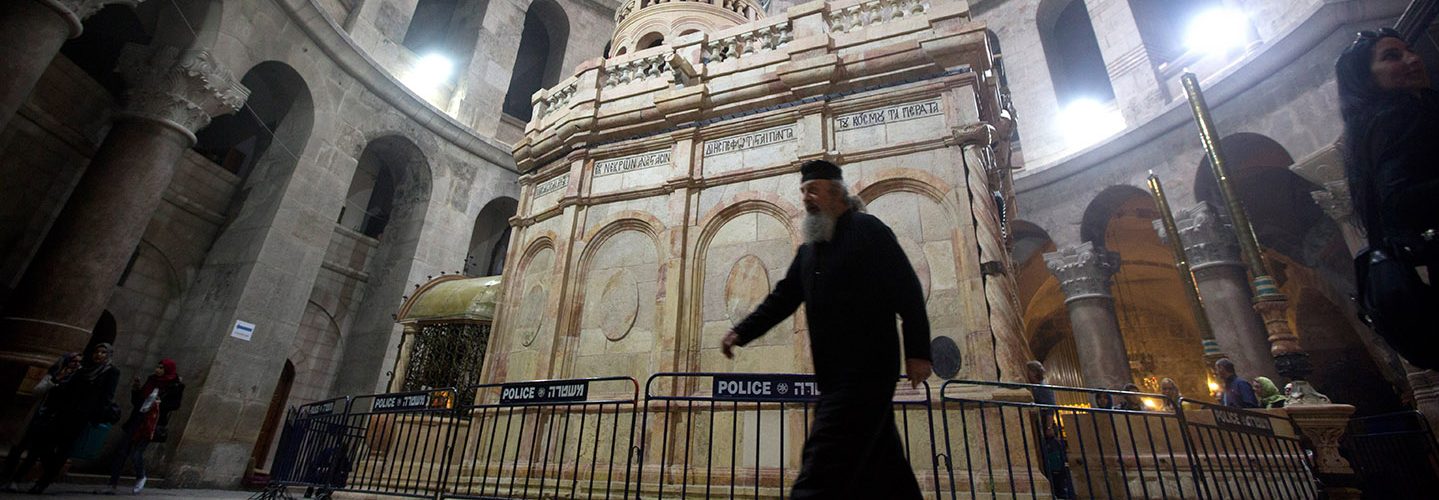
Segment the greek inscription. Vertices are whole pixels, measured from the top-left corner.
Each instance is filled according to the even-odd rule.
[[[551,192],[565,188],[568,184],[569,177],[568,173],[563,173],[553,178],[536,185],[534,192],[535,197],[542,196]]]
[[[707,157],[737,152],[784,142],[795,140],[795,125],[785,125],[783,126],[745,134],[707,141],[704,146],[703,156]]]
[[[671,154],[669,150],[655,151],[626,157],[597,161],[593,168],[593,177],[599,177],[646,169],[670,163]]]
[[[940,99],[936,98],[928,101],[904,104],[838,116],[835,120],[835,129],[841,131],[899,122],[942,114],[941,103]]]

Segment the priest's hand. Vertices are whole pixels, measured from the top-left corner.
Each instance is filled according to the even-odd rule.
[[[927,380],[931,376],[932,368],[931,360],[916,358],[906,358],[906,373],[912,388],[916,388],[921,383]]]
[[[739,339],[739,335],[735,332],[731,330],[723,338],[721,344],[722,354],[728,359],[733,359],[733,349]]]

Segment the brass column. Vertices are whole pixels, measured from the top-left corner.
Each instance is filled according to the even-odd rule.
[[[1255,293],[1255,308],[1264,322],[1276,367],[1280,374],[1293,380],[1287,405],[1329,403],[1329,398],[1315,391],[1304,379],[1312,370],[1307,354],[1300,346],[1286,319],[1287,297],[1280,292],[1262,257],[1257,238],[1241,202],[1232,185],[1223,153],[1219,143],[1218,134],[1196,77],[1192,72],[1186,72],[1182,77],[1182,82],[1216,181],[1227,208],[1245,261],[1250,272]]]
[[[1159,178],[1151,170],[1148,177],[1148,185],[1161,216],[1162,227],[1174,255],[1175,265],[1185,290],[1194,317],[1201,333],[1203,352],[1207,367],[1212,370],[1214,363],[1219,359],[1225,357],[1215,338],[1213,329],[1204,308],[1197,284],[1192,274],[1176,222]]]

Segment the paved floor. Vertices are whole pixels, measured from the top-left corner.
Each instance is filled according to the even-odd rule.
[[[121,489],[116,495],[96,494],[97,486],[80,484],[55,484],[42,496],[27,495],[22,493],[0,492],[0,498],[75,500],[118,499],[123,498],[132,499],[162,499],[231,500],[248,499],[254,492],[240,491],[150,488],[135,496],[127,489]]]

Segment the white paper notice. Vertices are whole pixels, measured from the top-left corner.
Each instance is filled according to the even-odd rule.
[[[236,320],[235,324],[231,333],[232,337],[247,341],[251,340],[255,329],[255,325],[241,320]]]

